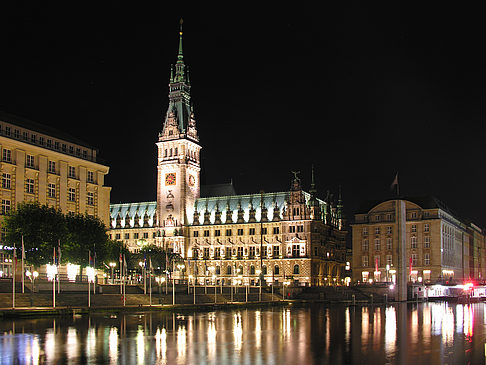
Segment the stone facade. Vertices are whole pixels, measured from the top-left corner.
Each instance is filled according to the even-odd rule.
[[[352,241],[353,255],[352,266],[354,282],[385,281],[395,281],[400,259],[406,267],[408,281],[422,281],[427,283],[451,281],[458,282],[469,279],[484,280],[486,273],[484,261],[485,249],[485,239],[483,230],[471,223],[460,219],[440,201],[432,197],[421,197],[417,198],[403,198],[406,211],[406,220],[404,232],[399,232],[399,225],[396,218],[396,200],[390,200],[375,204],[355,215],[355,220],[352,226]],[[399,242],[406,242],[405,257],[400,257]]]
[[[4,214],[21,202],[35,201],[59,209],[64,213],[72,212],[92,215],[98,217],[108,226],[110,222],[109,213],[110,187],[104,186],[104,177],[110,171],[108,167],[97,162],[97,150],[60,132],[51,130],[36,123],[2,113],[0,117],[0,151],[1,155],[0,170],[2,180],[0,191],[2,208],[0,213]]]

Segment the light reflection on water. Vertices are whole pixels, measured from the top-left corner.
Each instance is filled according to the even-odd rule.
[[[112,316],[100,315],[22,320],[5,320],[0,323],[0,364],[86,363],[133,364],[296,364],[300,363],[357,364],[413,363],[440,364],[485,363],[486,313],[484,304],[461,305],[442,303],[425,303],[382,307],[313,306],[203,313],[173,314],[158,312]]]

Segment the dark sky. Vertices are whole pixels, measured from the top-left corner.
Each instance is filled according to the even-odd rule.
[[[76,2],[77,6],[44,1],[35,6],[19,0],[13,8],[0,9],[0,109],[61,129],[99,148],[101,156],[111,168],[106,181],[112,188],[112,203],[155,200],[156,142],[168,104],[168,81],[170,64],[176,62],[179,18],[184,17],[184,57],[190,69],[193,102],[202,146],[203,169],[202,178],[209,184],[233,181],[238,193],[288,190],[292,170],[301,170],[304,185],[308,189],[312,163],[321,197],[330,189],[336,193],[341,184],[347,214],[351,215],[364,200],[390,197],[389,186],[398,170],[401,194],[406,195],[434,194],[460,214],[486,227],[484,180],[485,102],[486,68],[483,54],[485,29],[481,11],[461,3],[397,2],[328,2],[319,9],[299,1],[288,7],[240,2],[212,5],[208,2],[190,6],[148,5],[133,1],[130,7],[118,5],[116,1]]]

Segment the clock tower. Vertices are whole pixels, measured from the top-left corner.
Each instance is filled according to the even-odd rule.
[[[171,67],[169,86],[169,104],[162,130],[159,134],[157,145],[158,149],[157,168],[157,210],[158,222],[163,238],[163,244],[177,252],[183,254],[183,226],[188,224],[187,218],[192,216],[192,211],[196,200],[200,193],[200,151],[199,138],[197,133],[195,116],[190,101],[190,85],[189,76],[183,60],[182,35],[182,19],[179,35],[179,47],[176,65]]]

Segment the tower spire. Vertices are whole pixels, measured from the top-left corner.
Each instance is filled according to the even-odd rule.
[[[180,25],[179,40],[178,60],[177,62],[179,63],[183,62],[183,53],[182,40],[183,32],[182,28],[183,24],[183,20],[181,17],[180,21]]]

